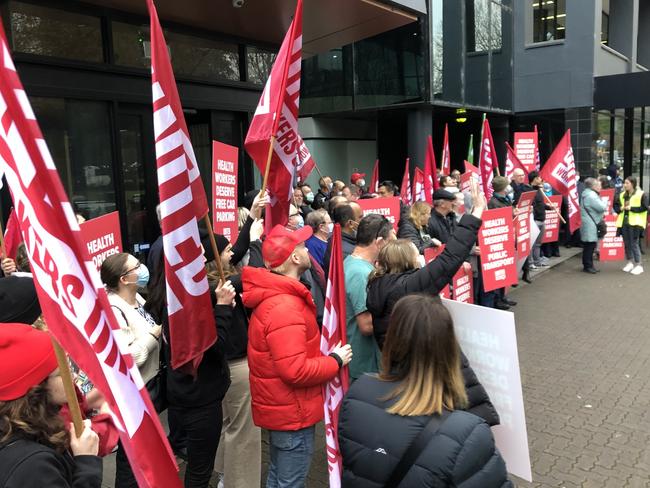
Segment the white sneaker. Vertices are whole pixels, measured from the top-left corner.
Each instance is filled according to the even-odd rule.
[[[631,272],[634,267],[635,267],[632,261],[628,261],[628,262],[622,270],[625,272]]]
[[[629,272],[633,275],[638,275],[644,272],[644,270],[642,266],[641,265],[637,265]]]

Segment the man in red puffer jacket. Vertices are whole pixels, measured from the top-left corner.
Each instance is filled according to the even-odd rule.
[[[316,309],[310,292],[298,277],[311,266],[308,252],[303,242],[313,234],[309,226],[292,232],[278,225],[268,235],[262,246],[262,256],[268,269],[245,267],[242,273],[244,306],[253,309],[248,332],[248,357],[253,418],[255,425],[269,430],[270,458],[267,487],[296,487],[304,485],[313,453],[314,425],[323,419],[323,403],[322,386],[335,377],[341,367],[349,363],[352,353],[349,345],[339,346],[328,357],[320,353],[320,333],[316,319]]]

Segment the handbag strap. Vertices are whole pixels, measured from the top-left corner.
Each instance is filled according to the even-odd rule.
[[[442,415],[433,415],[422,430],[412,442],[407,449],[392,472],[387,482],[385,483],[384,488],[397,488],[401,482],[430,441],[446,420],[450,413],[444,409]]]

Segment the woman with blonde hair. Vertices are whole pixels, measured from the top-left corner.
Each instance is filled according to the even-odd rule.
[[[423,254],[425,249],[429,247],[436,247],[440,245],[440,241],[431,238],[426,232],[429,219],[431,215],[431,205],[423,201],[416,201],[410,208],[408,217],[400,220],[398,230],[397,237],[401,239],[408,239],[415,245],[419,253]]]
[[[360,488],[381,486],[402,487],[465,487],[500,488],[513,486],[507,477],[505,464],[495,445],[489,426],[480,417],[461,410],[468,402],[461,371],[461,353],[454,331],[452,318],[437,296],[411,295],[399,300],[393,311],[383,353],[380,375],[364,375],[352,384],[342,404],[338,432],[343,464],[342,487]]]

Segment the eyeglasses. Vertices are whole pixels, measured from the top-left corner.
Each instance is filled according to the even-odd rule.
[[[120,277],[122,277],[127,275],[130,273],[139,269],[141,265],[141,263],[138,263],[136,266],[128,270],[120,275]]]

